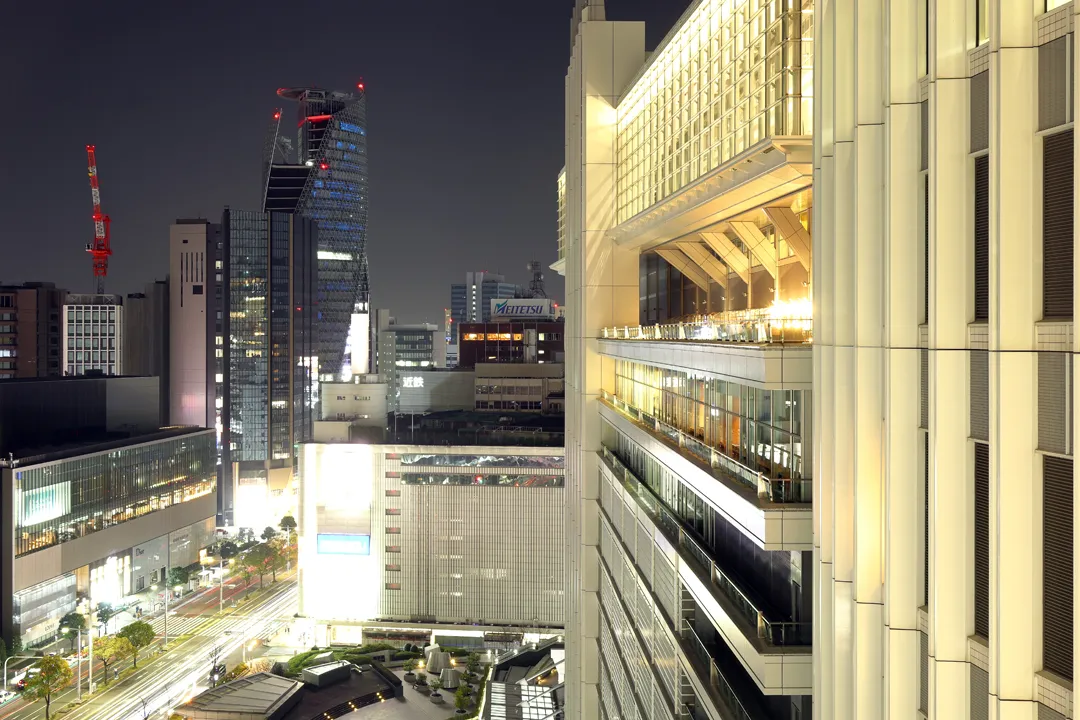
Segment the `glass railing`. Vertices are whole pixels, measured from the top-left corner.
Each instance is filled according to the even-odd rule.
[[[697,634],[690,623],[684,620],[680,632],[684,645],[690,652],[697,663],[695,668],[698,672],[701,679],[707,682],[707,686],[717,694],[718,698],[730,711],[732,720],[754,720],[739,699],[734,690],[720,671],[711,653],[706,645]]]
[[[711,342],[758,344],[807,344],[812,342],[812,322],[809,304],[793,303],[791,310],[785,309],[779,312],[773,308],[767,308],[719,313],[689,320],[662,324],[606,327],[602,329],[601,337],[607,339],[665,341]]]
[[[651,489],[635,476],[609,448],[602,446],[600,454],[612,472],[635,497],[640,505],[670,542],[682,551],[685,558],[698,566],[699,574],[708,577],[713,590],[730,603],[743,621],[756,632],[758,637],[771,646],[810,646],[812,639],[812,624],[805,622],[780,622],[768,620],[763,612],[715,562],[711,556],[685,528],[681,520],[655,495]]]
[[[811,503],[812,481],[808,479],[771,478],[764,473],[752,469],[735,459],[671,425],[641,411],[605,390],[601,390],[601,399],[630,418],[646,426],[710,466],[713,471],[754,491],[761,498],[773,503]]]

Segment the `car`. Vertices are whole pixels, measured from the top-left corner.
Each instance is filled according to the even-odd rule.
[[[31,667],[26,672],[18,681],[16,685],[17,690],[20,691],[24,690],[29,680],[39,673],[40,673],[40,669],[36,667]]]
[[[0,707],[18,696],[16,692],[5,690],[0,690]]]

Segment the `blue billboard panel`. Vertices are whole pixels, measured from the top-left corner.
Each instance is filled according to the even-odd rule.
[[[317,534],[317,554],[370,555],[370,535],[348,534]]]

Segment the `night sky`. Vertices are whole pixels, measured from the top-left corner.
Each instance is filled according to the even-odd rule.
[[[281,105],[292,119],[296,107],[275,97],[277,87],[308,85],[351,90],[362,76],[368,93],[370,195],[368,241],[373,303],[405,321],[441,321],[451,282],[462,281],[466,270],[502,271],[512,281],[527,284],[526,261],[538,258],[545,267],[557,258],[555,177],[563,162],[564,86],[573,0],[382,0],[240,1],[154,3],[113,0],[95,3],[5,3],[0,25],[7,29],[0,51],[5,78],[0,167],[0,282],[46,280],[80,293],[94,290],[90,258],[83,248],[93,235],[84,145],[96,143],[104,209],[112,218],[112,257],[106,291],[127,293],[167,274],[168,226],[177,217],[220,218],[223,207],[259,209],[262,140],[273,109]],[[649,49],[658,44],[690,0],[607,0],[608,19],[645,20]],[[549,296],[563,298],[561,277],[545,272]]]

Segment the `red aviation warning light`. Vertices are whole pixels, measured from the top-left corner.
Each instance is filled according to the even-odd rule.
[[[87,145],[88,165],[88,174],[92,192],[93,208],[92,218],[95,226],[95,234],[93,242],[87,244],[86,249],[92,256],[93,264],[93,273],[98,282],[96,290],[98,294],[104,294],[104,280],[107,275],[108,267],[108,259],[112,254],[109,237],[110,217],[102,213],[99,182],[97,169],[95,149],[95,145]]]

